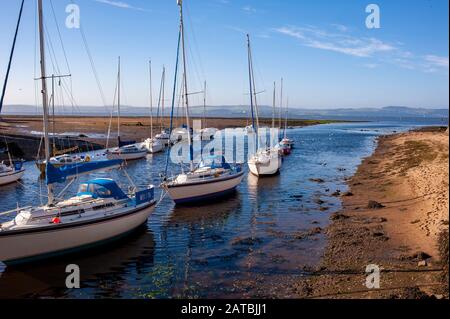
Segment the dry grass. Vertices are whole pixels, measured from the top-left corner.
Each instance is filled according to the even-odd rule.
[[[424,162],[430,162],[436,159],[439,154],[435,152],[434,148],[427,143],[422,141],[406,141],[401,148],[395,151],[400,152],[404,155],[402,157],[394,161],[393,164],[394,168],[399,169],[399,174],[405,174],[409,170],[413,168],[418,167]]]

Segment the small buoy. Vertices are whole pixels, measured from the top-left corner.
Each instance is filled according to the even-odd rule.
[[[60,224],[61,222],[60,218],[58,217],[56,217],[52,219],[52,223],[55,224]]]

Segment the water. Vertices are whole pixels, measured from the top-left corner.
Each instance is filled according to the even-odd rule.
[[[0,297],[132,298],[203,297],[223,297],[253,295],[254,283],[260,280],[269,283],[276,274],[308,275],[307,268],[317,265],[326,242],[322,234],[303,239],[296,238],[296,234],[317,227],[326,228],[330,214],[340,209],[340,200],[330,195],[336,190],[346,191],[345,179],[353,175],[361,160],[372,153],[376,145],[375,138],[380,135],[407,130],[418,125],[417,123],[354,123],[326,125],[290,130],[289,137],[295,139],[295,150],[285,160],[280,175],[259,180],[247,174],[236,193],[224,200],[208,205],[192,207],[175,207],[169,198],[165,198],[156,209],[148,221],[147,225],[130,236],[110,245],[34,265],[9,268],[0,263]],[[27,172],[20,184],[7,186],[1,189],[0,211],[15,209],[18,203],[22,206],[39,204],[44,199],[45,188],[33,163],[25,163]],[[152,184],[159,185],[159,175],[165,163],[165,154],[158,154],[128,165],[127,172],[138,185]],[[81,270],[81,289],[70,290],[65,288],[65,267],[69,264],[78,264]],[[121,172],[99,174],[90,177],[111,177],[122,182],[127,180]],[[310,179],[321,178],[325,183],[317,183]],[[174,174],[179,170],[173,165],[170,169]],[[72,186],[71,194],[77,190]]]

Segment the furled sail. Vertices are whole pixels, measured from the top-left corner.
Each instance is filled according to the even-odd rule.
[[[64,183],[68,179],[75,178],[79,176],[99,171],[109,170],[120,167],[123,162],[122,160],[106,160],[102,161],[96,161],[65,165],[58,168],[51,164],[52,163],[47,163],[46,168],[46,181],[47,185],[58,183]]]

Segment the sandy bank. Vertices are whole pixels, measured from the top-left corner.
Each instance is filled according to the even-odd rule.
[[[321,266],[309,279],[299,280],[291,286],[294,297],[324,298],[425,298],[430,296],[440,298],[448,298],[448,210],[449,203],[448,162],[449,136],[441,129],[426,129],[407,133],[381,137],[375,153],[363,161],[354,177],[348,182],[351,192],[343,197],[343,211],[331,217],[332,222],[326,231],[328,242]],[[370,264],[378,265],[381,269],[379,289],[367,289],[365,267]]]

